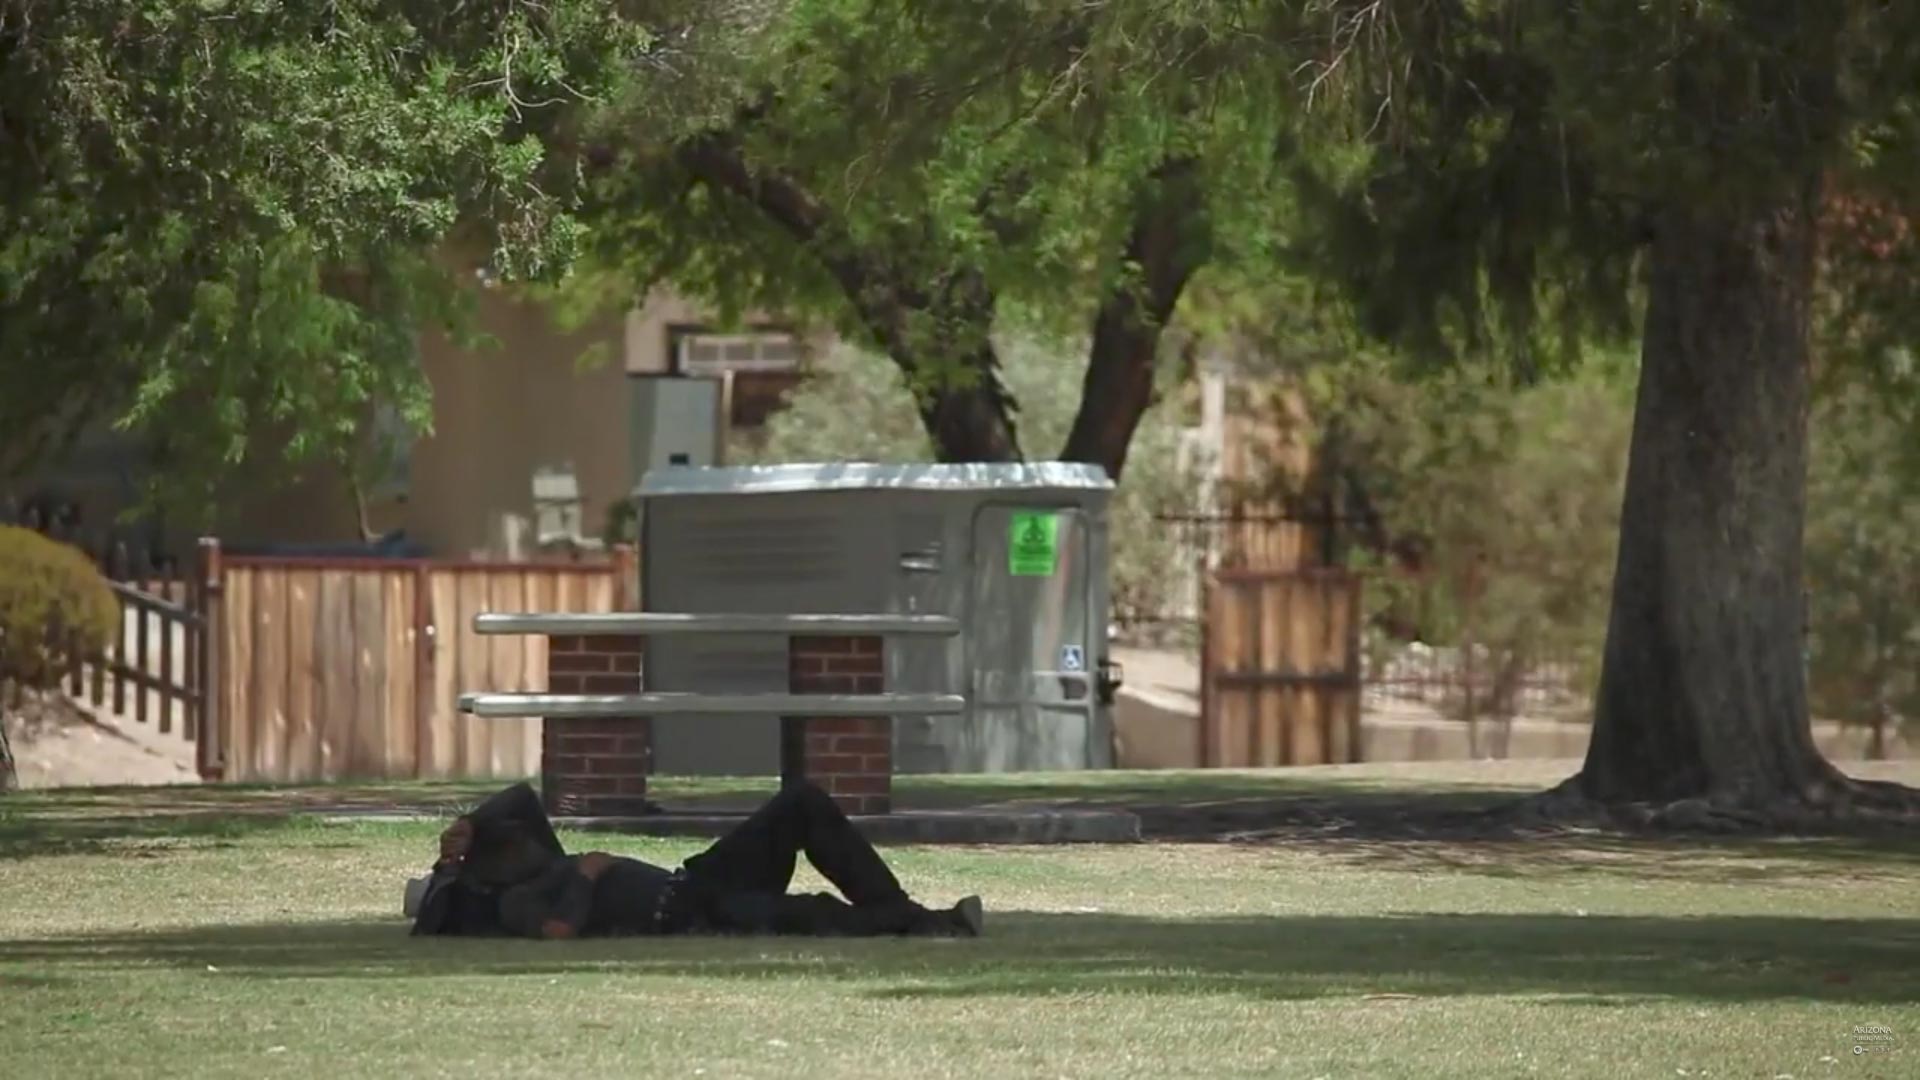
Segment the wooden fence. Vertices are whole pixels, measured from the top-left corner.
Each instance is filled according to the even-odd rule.
[[[1361,579],[1342,570],[1308,570],[1220,570],[1209,580],[1202,654],[1201,764],[1212,768],[1342,763],[1360,760]]]
[[[83,531],[71,505],[36,504],[24,507],[12,499],[0,500],[0,523],[27,528],[81,551],[93,561],[121,607],[118,623],[104,650],[94,653],[71,641],[64,650],[61,688],[76,702],[125,723],[154,726],[158,733],[195,743],[198,769],[204,776],[211,766],[202,734],[214,676],[205,613],[217,583],[203,573],[186,572],[131,530]]]
[[[220,567],[219,647],[224,671],[219,704],[219,778],[230,781],[284,782],[354,778],[524,777],[539,770],[540,721],[479,721],[457,713],[460,692],[536,690],[546,685],[544,639],[483,638],[472,630],[473,615],[488,611],[596,612],[628,609],[638,576],[630,551],[611,562],[575,564],[522,564],[360,559],[229,558]]]
[[[604,612],[637,608],[638,563],[632,549],[617,549],[612,560],[580,563],[516,563],[325,557],[225,556],[216,540],[202,540],[192,566],[161,559],[135,536],[81,534],[69,514],[0,502],[0,523],[18,523],[88,552],[107,578],[122,607],[122,626],[102,656],[71,649],[62,683],[70,697],[119,718],[194,742],[198,773],[209,781],[292,782],[346,778],[524,777],[538,771],[539,721],[480,721],[457,713],[459,692],[540,690],[546,679],[545,639],[487,639],[472,631],[472,615],[488,611]]]

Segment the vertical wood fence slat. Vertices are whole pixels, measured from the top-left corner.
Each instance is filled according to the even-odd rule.
[[[432,721],[436,680],[435,669],[435,628],[433,614],[432,576],[426,565],[422,563],[412,571],[412,604],[411,621],[414,650],[414,696],[411,704],[414,733],[414,762],[410,775],[422,778],[433,774],[434,748],[432,740]]]
[[[450,777],[461,775],[460,733],[455,714],[455,703],[461,676],[458,629],[460,613],[455,572],[436,568],[430,575],[432,619],[435,629],[431,697],[430,742],[432,751],[427,776]]]
[[[147,611],[135,605],[134,610],[137,621],[135,670],[142,672],[151,672],[148,628],[150,620]],[[137,722],[143,725],[148,722],[148,700],[150,696],[146,687],[137,683],[135,685]]]
[[[253,780],[253,739],[258,717],[251,697],[253,664],[252,635],[255,572],[249,569],[235,568],[224,577],[224,636],[226,643],[222,670],[228,677],[224,679],[223,710],[228,721],[224,729],[225,741],[222,749],[225,766],[224,779],[236,782]]]
[[[260,728],[252,742],[253,775],[265,781],[283,781],[289,773],[290,720],[287,708],[287,625],[288,611],[286,574],[269,569],[253,572],[254,600],[250,629],[254,662],[249,696]]]
[[[176,633],[184,631],[184,626],[172,620],[160,619],[158,671],[159,678],[158,697],[159,713],[158,717],[159,731],[164,734],[171,734],[176,699],[174,688],[177,676],[174,668],[175,652],[173,644]]]
[[[352,585],[349,573],[341,570],[328,570],[321,572],[320,616],[316,626],[317,667],[316,706],[321,745],[319,779],[336,780],[347,772],[352,747],[351,730],[355,700],[353,681]]]
[[[374,580],[382,594],[383,634],[385,673],[382,701],[383,720],[380,749],[382,775],[392,778],[410,778],[415,774],[417,753],[414,705],[417,666],[412,624],[414,607],[412,594],[415,578],[410,572],[384,573]]]

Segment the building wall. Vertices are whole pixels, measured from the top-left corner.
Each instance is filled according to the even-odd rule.
[[[609,503],[630,489],[626,377],[621,365],[620,320],[610,318],[577,333],[561,334],[540,305],[494,293],[483,303],[481,323],[499,346],[476,353],[458,349],[437,334],[422,342],[423,365],[434,391],[434,431],[413,446],[405,505],[386,508],[411,536],[441,555],[524,555],[532,542],[532,478],[537,467],[572,468],[578,480],[583,503],[581,530],[587,536],[598,535]],[[611,347],[611,359],[583,369],[578,360],[596,344]]]
[[[671,374],[670,329],[705,323],[701,309],[670,293],[656,292],[639,308],[568,334],[555,325],[544,306],[501,288],[480,295],[478,326],[496,345],[462,350],[437,332],[422,338],[422,363],[435,398],[433,431],[413,444],[404,485],[369,497],[368,525],[377,536],[398,529],[439,557],[524,557],[534,551],[532,480],[536,468],[572,466],[582,499],[580,532],[588,538],[601,536],[610,504],[628,495],[638,480],[632,463],[630,375]],[[229,479],[213,521],[165,522],[166,547],[188,552],[195,536],[210,529],[234,545],[358,543],[361,539],[360,519],[346,478],[331,467],[310,467],[289,479],[279,456],[285,432],[260,432],[246,462]],[[142,445],[104,428],[84,441],[75,455],[10,488],[21,499],[42,490],[81,503],[84,523],[103,527],[137,498]],[[603,346],[598,363],[583,367],[579,360],[595,346]]]
[[[637,481],[631,463],[628,375],[669,371],[668,327],[696,321],[698,310],[672,294],[656,294],[641,308],[568,334],[555,325],[544,306],[506,291],[488,291],[480,300],[479,326],[495,345],[466,351],[436,332],[422,340],[422,364],[434,394],[434,430],[412,446],[404,494],[379,498],[369,505],[370,525],[377,534],[399,529],[440,557],[522,557],[533,547],[532,476],[540,467],[572,467],[582,498],[581,532],[589,538],[601,535],[609,505],[628,494]],[[357,540],[359,525],[344,481],[330,471],[316,471],[274,491],[270,484],[246,483],[249,496],[222,520],[223,534],[249,542],[321,542]],[[580,363],[596,345],[605,348],[594,364]]]

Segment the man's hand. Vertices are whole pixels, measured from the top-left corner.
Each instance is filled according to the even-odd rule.
[[[614,857],[604,852],[590,852],[579,857],[576,866],[578,872],[589,881],[595,881],[607,869]]]
[[[442,861],[456,861],[465,857],[471,847],[473,831],[471,823],[467,818],[462,817],[455,820],[440,836],[440,857]]]

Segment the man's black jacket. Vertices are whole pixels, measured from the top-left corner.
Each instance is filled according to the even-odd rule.
[[[555,863],[567,857],[532,786],[524,781],[491,796],[465,815],[473,828],[472,842],[465,859],[436,863],[411,932],[416,935],[454,934],[469,935],[506,933],[499,920],[497,896],[504,888],[547,871]]]

